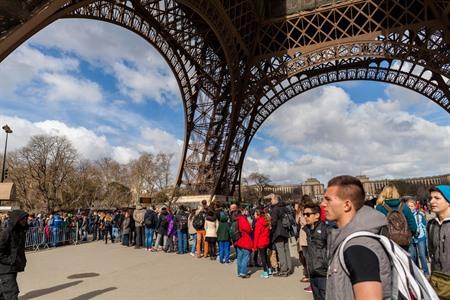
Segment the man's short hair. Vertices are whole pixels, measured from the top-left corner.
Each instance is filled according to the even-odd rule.
[[[320,206],[316,203],[315,203],[312,201],[306,201],[308,202],[304,203],[304,209],[309,208],[314,213],[320,213]]]
[[[357,211],[364,205],[365,197],[365,193],[364,188],[361,182],[358,178],[352,176],[346,175],[342,175],[332,178],[328,183],[328,187],[335,186],[339,186],[338,193],[338,197],[342,199],[350,199],[354,206]]]
[[[207,205],[207,201],[206,200],[202,200],[201,203],[204,207],[205,206]]]

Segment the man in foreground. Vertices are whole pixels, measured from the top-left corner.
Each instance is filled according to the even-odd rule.
[[[450,185],[438,185],[430,189],[430,203],[432,212],[436,213],[436,218],[430,221],[428,225],[428,232],[429,252],[431,260],[431,282],[437,293],[442,299],[450,299],[450,214]]]
[[[344,261],[349,273],[345,272],[339,260],[338,251],[340,244],[351,234],[358,231],[368,231],[378,234],[383,226],[387,225],[385,216],[370,207],[364,206],[365,194],[362,184],[357,178],[350,176],[339,176],[330,180],[322,204],[325,210],[327,220],[336,222],[338,229],[334,229],[329,237],[331,241],[329,251],[331,262],[329,266],[327,277],[326,299],[341,300],[373,300],[390,299],[392,295],[392,270],[390,260],[379,241],[369,237],[355,237],[348,242],[344,249]]]
[[[24,271],[26,265],[25,248],[25,244],[28,214],[21,210],[15,210],[10,213],[10,222],[8,227],[1,231],[0,238],[0,299],[11,300],[18,299],[19,290],[17,283],[17,273]]]

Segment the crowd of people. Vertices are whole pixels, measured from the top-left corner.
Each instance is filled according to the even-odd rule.
[[[204,201],[196,208],[188,208],[182,205],[175,208],[150,206],[146,208],[139,205],[134,210],[95,211],[84,214],[57,213],[47,216],[39,215],[35,216],[24,213],[11,213],[10,220],[2,220],[2,237],[0,241],[0,280],[13,280],[1,270],[6,270],[5,264],[16,267],[9,269],[13,274],[22,271],[25,266],[22,256],[5,252],[6,247],[5,233],[23,232],[28,226],[40,228],[68,227],[75,228],[81,239],[119,242],[125,247],[141,248],[150,252],[175,252],[180,255],[187,254],[199,259],[204,258],[226,264],[236,261],[236,275],[244,279],[252,276],[248,266],[261,267],[260,278],[267,279],[272,276],[285,277],[293,275],[294,270],[289,241],[296,240],[299,261],[303,266],[303,272],[299,280],[307,285],[304,290],[312,293],[315,300],[330,299],[418,299],[433,299],[434,289],[441,299],[450,299],[450,202],[450,185],[442,185],[431,188],[429,206],[434,217],[424,212],[421,205],[412,197],[402,197],[394,185],[385,186],[372,208],[365,200],[364,188],[357,178],[350,176],[338,176],[329,181],[323,201],[319,203],[305,195],[300,201],[288,204],[275,194],[269,195],[270,205],[248,208],[240,207],[236,204],[220,205]],[[398,274],[399,257],[404,261],[414,261],[417,267],[407,266],[401,271],[413,274],[405,280]],[[22,253],[22,247],[15,245],[14,251]],[[417,281],[419,285],[409,285],[411,281]],[[432,268],[427,267],[429,258]],[[25,214],[27,223],[23,224]],[[422,296],[428,293],[429,298]]]

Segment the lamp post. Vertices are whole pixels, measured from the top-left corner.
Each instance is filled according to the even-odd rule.
[[[8,135],[9,133],[13,133],[12,132],[11,128],[7,125],[4,125],[2,128],[6,133],[5,149],[4,152],[2,168],[1,178],[1,182],[4,182],[5,176],[5,172],[6,154],[7,149]]]

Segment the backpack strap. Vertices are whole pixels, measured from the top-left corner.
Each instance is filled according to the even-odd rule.
[[[400,204],[398,208],[398,211],[403,214],[403,210],[404,202],[400,202]]]
[[[392,212],[392,208],[389,206],[384,202],[383,202],[382,206],[387,210],[387,214],[388,213]]]

